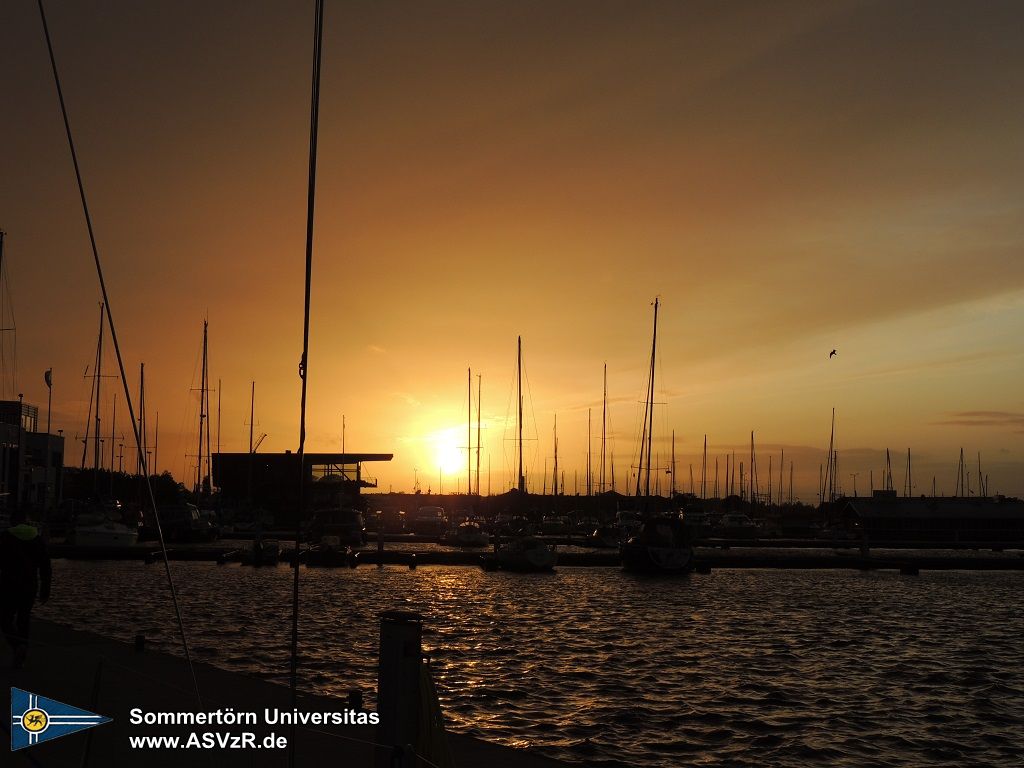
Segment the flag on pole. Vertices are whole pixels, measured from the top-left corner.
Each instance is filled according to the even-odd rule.
[[[52,368],[46,370],[44,374],[44,380],[48,388],[52,388]]]

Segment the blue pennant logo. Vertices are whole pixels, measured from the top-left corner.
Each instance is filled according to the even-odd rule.
[[[109,722],[111,718],[106,717],[12,687],[11,692],[11,751],[18,750]]]

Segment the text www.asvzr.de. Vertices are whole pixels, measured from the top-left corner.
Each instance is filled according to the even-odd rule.
[[[262,738],[251,732],[245,732],[238,734],[214,732],[190,732],[187,737],[177,736],[129,736],[130,748],[137,749],[282,749],[287,747],[287,738],[272,733]]]

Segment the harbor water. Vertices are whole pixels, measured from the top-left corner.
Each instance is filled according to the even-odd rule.
[[[918,577],[900,577],[896,572],[724,570],[681,578],[638,577],[610,568],[560,568],[552,575],[525,576],[454,567],[302,569],[300,685],[306,690],[341,696],[359,687],[372,707],[376,673],[379,611],[400,608],[424,615],[425,643],[450,729],[586,766],[735,766],[1020,765],[1024,759],[1020,734],[1024,729],[1024,574],[1017,572],[924,572]],[[288,673],[292,570],[177,562],[171,565],[195,659],[285,683]],[[139,632],[161,651],[181,652],[163,567],[135,562],[88,562],[60,560],[54,562],[54,596],[38,615],[129,642]]]

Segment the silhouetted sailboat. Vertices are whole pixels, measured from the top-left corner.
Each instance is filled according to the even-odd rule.
[[[512,571],[528,572],[551,571],[557,563],[557,553],[554,548],[535,536],[523,535],[511,537],[497,545],[494,555],[485,560],[484,565]],[[522,502],[527,494],[523,470],[522,437],[523,427],[522,361],[522,344],[519,336],[517,344],[517,437],[516,441],[517,455],[517,479],[516,500]]]
[[[687,573],[693,568],[693,554],[689,533],[677,516],[645,515],[640,530],[620,546],[620,555],[624,569],[631,571],[662,573]],[[656,359],[657,327],[659,302],[657,298],[654,303],[654,325],[644,425],[640,450],[640,470],[637,477],[636,489],[638,500],[641,496],[641,474],[644,478],[644,493],[641,503],[645,513],[650,503],[650,483]]]

